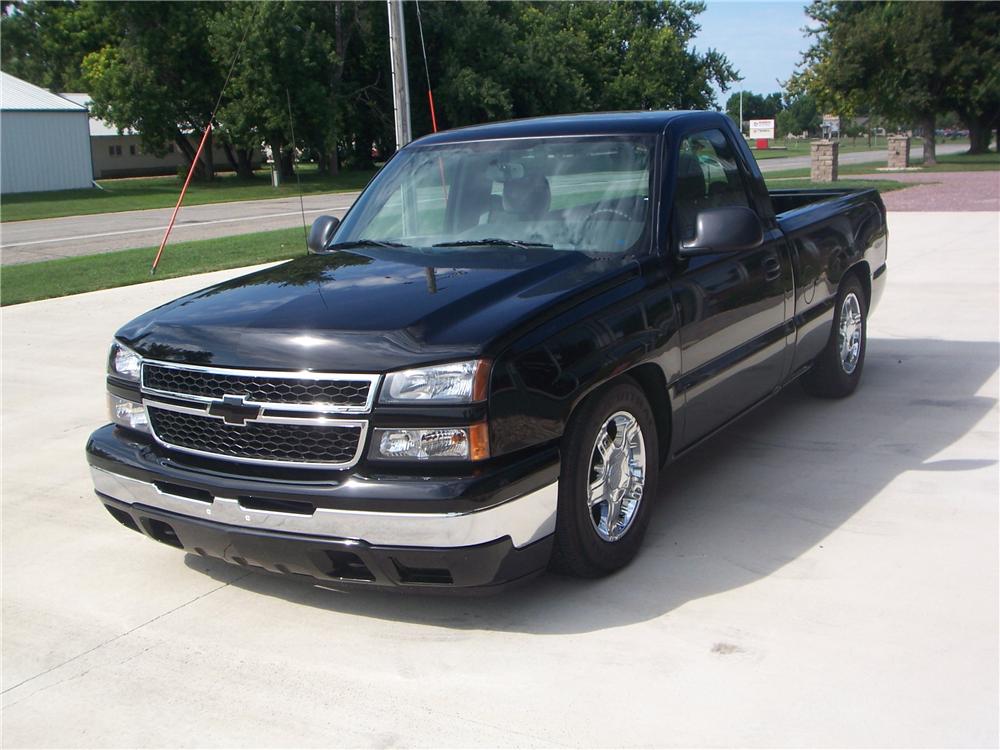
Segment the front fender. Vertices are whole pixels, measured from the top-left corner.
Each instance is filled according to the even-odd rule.
[[[663,374],[662,382],[668,383],[679,374],[680,362],[676,316],[669,285],[650,287],[645,277],[639,276],[625,284],[567,311],[514,343],[495,360],[490,399],[491,445],[495,456],[549,443],[561,437],[574,410],[587,396],[617,376],[645,363],[655,364]]]

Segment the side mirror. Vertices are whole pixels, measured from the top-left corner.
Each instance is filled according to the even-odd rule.
[[[683,257],[699,255],[747,250],[759,246],[763,241],[763,228],[755,212],[748,208],[739,206],[700,209],[697,216],[695,237],[680,244],[679,253]]]
[[[326,248],[329,244],[340,222],[336,217],[325,215],[320,215],[314,220],[309,233],[307,241],[307,245],[309,252],[315,254],[324,252]]]

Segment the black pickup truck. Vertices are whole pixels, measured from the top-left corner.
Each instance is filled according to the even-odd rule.
[[[656,503],[659,474],[677,457],[797,379],[819,397],[847,397],[859,383],[865,356],[866,322],[885,286],[886,248],[885,210],[876,190],[768,190],[752,155],[726,116],[704,112],[645,112],[554,117],[485,125],[429,135],[400,150],[375,177],[342,220],[317,218],[309,237],[309,255],[184,296],[141,316],[117,331],[108,360],[109,424],[91,435],[86,453],[99,500],[123,525],[191,553],[334,585],[468,589],[507,584],[550,567],[579,576],[601,576],[623,567],[636,555]]]

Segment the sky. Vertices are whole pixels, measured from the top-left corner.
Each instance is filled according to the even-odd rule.
[[[783,1],[759,2],[752,0],[708,0],[706,10],[696,18],[702,29],[694,39],[694,46],[701,51],[712,47],[725,54],[744,79],[742,83],[732,85],[728,93],[716,95],[721,108],[732,91],[743,89],[762,94],[772,93],[781,89],[776,79],[784,81],[793,73],[803,51],[809,46],[809,41],[801,30],[809,21],[804,11],[805,1]]]

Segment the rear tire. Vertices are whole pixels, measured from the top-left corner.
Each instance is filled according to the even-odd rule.
[[[590,398],[572,417],[563,441],[555,540],[552,569],[578,577],[595,578],[609,574],[627,565],[637,554],[650,520],[658,477],[659,458],[658,439],[653,413],[641,389],[630,378]]]
[[[829,340],[809,371],[802,378],[803,388],[811,395],[828,398],[843,398],[854,392],[860,381],[865,358],[867,334],[867,312],[866,299],[860,281],[852,274],[843,280],[835,303],[833,324]]]

